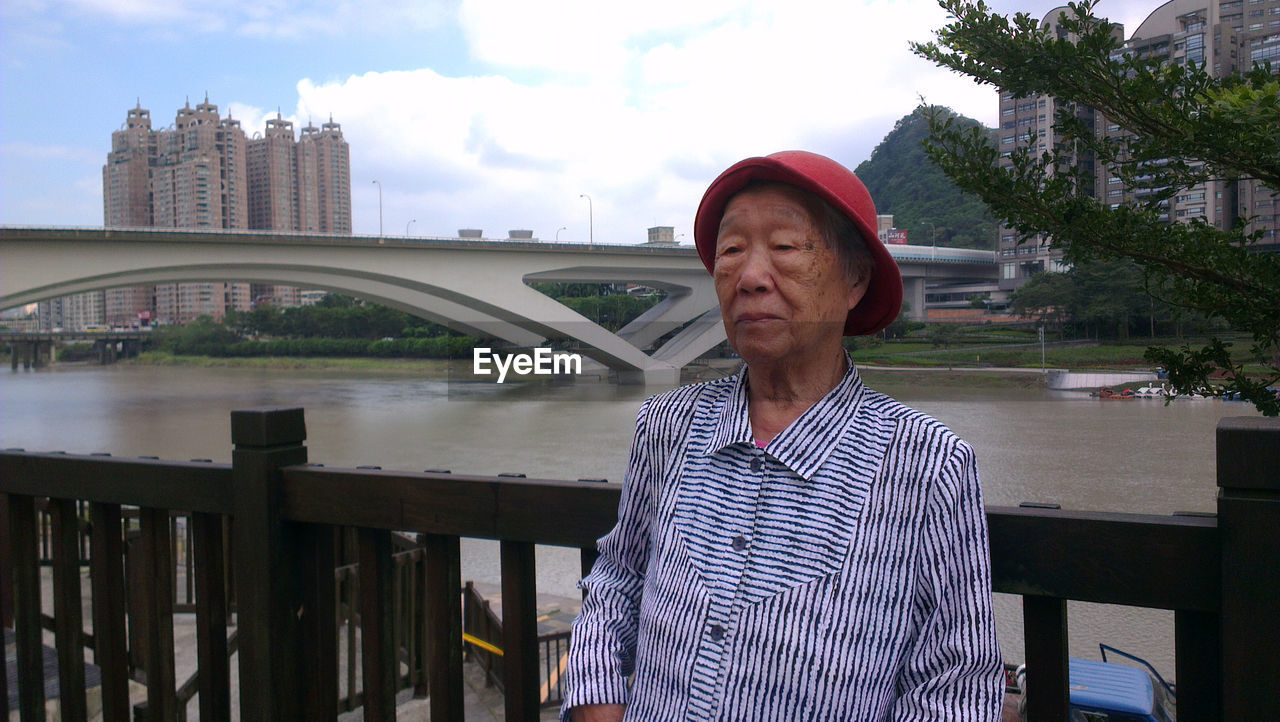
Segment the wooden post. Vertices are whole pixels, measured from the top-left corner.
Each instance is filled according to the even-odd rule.
[[[176,684],[173,621],[173,576],[169,529],[169,510],[143,507],[140,511],[141,534],[140,539],[142,575],[143,584],[136,592],[142,596],[141,610],[147,621],[146,632],[142,640],[147,692],[147,719],[167,722],[177,719]]]
[[[79,530],[76,502],[71,499],[50,499],[49,504],[52,515],[55,541],[53,551],[53,578],[55,642],[57,648],[61,710],[63,718],[75,720],[87,719],[82,611],[82,591],[80,581]]]
[[[45,709],[43,658],[41,622],[41,590],[38,551],[37,521],[34,500],[31,496],[10,495],[8,500],[11,541],[11,549],[13,554],[14,614],[19,711],[22,720],[44,719]]]
[[[327,722],[337,719],[338,673],[335,586],[335,561],[333,528],[319,525],[291,524],[298,534],[301,553],[300,569],[305,600],[302,618],[302,639],[301,646],[305,671],[304,702],[304,719],[317,722]]]
[[[1069,693],[1066,600],[1058,598],[1024,595],[1024,639],[1027,670],[1027,722],[1043,722],[1068,719]]]
[[[513,541],[501,541],[500,546],[502,592],[503,656],[503,677],[505,696],[505,715],[508,720],[538,720],[541,700],[540,695],[539,651],[537,638],[535,545],[529,542]]]
[[[95,660],[102,673],[101,687],[103,718],[106,722],[125,722],[129,719],[128,648],[125,633],[126,608],[124,566],[124,547],[121,508],[119,504],[93,503],[90,508],[92,544],[90,557]]]
[[[228,620],[223,549],[223,516],[215,514],[197,513],[190,516],[193,549],[187,557],[195,559],[195,588],[199,678],[199,706],[201,719],[230,719],[230,700],[229,657],[227,638],[227,624]]]
[[[359,548],[359,594],[362,674],[364,709],[363,718],[371,722],[395,721],[395,700],[398,683],[398,664],[395,639],[392,633],[392,547],[390,530],[358,528]]]
[[[12,577],[11,568],[12,554],[11,535],[9,521],[9,498],[7,494],[0,494],[0,628],[7,628],[13,626],[12,613]],[[7,654],[0,655],[0,699],[8,700],[8,679]]]
[[[280,515],[281,497],[281,467],[306,463],[304,414],[300,407],[233,411],[231,415],[231,433],[233,444],[234,548],[239,640],[240,708],[260,719],[302,719],[302,666],[299,644],[299,634],[302,593],[297,566],[296,541],[286,534]]]
[[[464,715],[464,698],[462,616],[461,597],[460,544],[459,537],[427,534],[421,537],[425,549],[427,586],[425,598],[427,644],[426,670],[432,719],[462,719]]]
[[[1273,686],[1280,673],[1280,583],[1280,546],[1275,543],[1276,530],[1280,528],[1280,420],[1254,417],[1233,417],[1220,420],[1217,430],[1218,515],[1222,558],[1222,720],[1280,719],[1280,698]]]

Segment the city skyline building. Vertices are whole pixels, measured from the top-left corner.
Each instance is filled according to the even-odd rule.
[[[318,128],[309,123],[295,139],[292,123],[279,116],[267,121],[265,133],[248,136],[237,119],[221,115],[207,97],[193,108],[189,102],[177,111],[171,127],[154,129],[150,112],[138,103],[127,111],[124,124],[111,134],[111,147],[102,170],[104,225],[108,227],[136,227],[248,229],[351,234],[350,153],[339,124],[330,119]],[[150,323],[184,323],[204,315],[220,319],[229,310],[248,310],[261,302],[285,306],[313,303],[321,295],[289,287],[231,282],[201,282],[115,288],[40,303],[41,327],[78,329],[91,324],[126,326]]]
[[[1116,53],[1158,58],[1165,63],[1203,65],[1213,78],[1223,78],[1247,70],[1257,63],[1280,59],[1280,0],[1172,0],[1155,8],[1126,41],[1122,25],[1112,26],[1116,39],[1123,41]],[[1185,190],[1161,203],[1161,220],[1181,223],[1198,217],[1223,230],[1244,218],[1247,231],[1261,233],[1260,249],[1280,250],[1280,194],[1254,179],[1228,180],[1218,178]],[[1033,142],[1038,153],[1061,145],[1052,128],[1057,107],[1055,97],[1043,95],[1020,99],[1005,91],[999,99],[999,125],[994,136],[1004,160],[1016,149]],[[1041,271],[1066,271],[1061,254],[1045,236],[1034,236],[1020,244],[1013,230],[1001,223],[998,233],[999,288],[1012,291]],[[1110,206],[1139,201],[1153,190],[1127,186],[1119,176],[1083,152],[1073,160],[1082,177],[1093,184],[1083,190]],[[1123,137],[1128,131],[1091,108],[1077,107],[1074,114],[1101,135]],[[1068,36],[1057,20],[1070,8],[1063,5],[1047,12],[1040,24],[1062,37]]]

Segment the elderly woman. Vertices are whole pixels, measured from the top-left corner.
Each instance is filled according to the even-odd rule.
[[[842,346],[842,336],[878,333],[900,310],[902,286],[897,265],[877,237],[875,208],[863,184],[848,170],[823,156],[793,151],[744,160],[725,171],[706,191],[696,217],[694,241],[714,281],[729,342],[746,363],[739,376],[681,388],[648,399],[639,415],[616,528],[599,542],[600,558],[583,584],[590,592],[573,630],[563,717],[585,720],[997,720],[1001,704],[1001,664],[992,617],[986,528],[973,449],[938,422],[864,387]]]

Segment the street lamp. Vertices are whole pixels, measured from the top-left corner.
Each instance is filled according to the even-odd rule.
[[[560,228],[556,230],[556,235],[555,237],[557,243],[559,239],[559,233],[562,231],[567,229],[567,227],[560,227]]]
[[[383,212],[382,191],[382,187],[380,181],[375,179],[372,182],[378,186],[379,196],[379,236],[383,236]]]
[[[928,283],[932,268],[936,260],[936,227],[934,223],[926,219],[919,221],[923,224],[927,223],[931,229],[931,241],[932,245],[931,256],[931,262],[927,265],[925,269],[921,302],[924,307],[921,309],[922,317],[926,322],[928,319],[928,312],[927,299]]]
[[[589,208],[589,244],[593,245],[593,206],[591,197],[585,193],[580,195],[580,198],[584,198],[588,200]]]
[[[936,260],[936,227],[931,221],[923,220],[922,223],[927,223],[931,228],[931,241],[932,243],[931,260]]]
[[[405,235],[407,238],[409,235],[409,230],[412,223],[416,222],[416,219],[412,219],[406,224],[406,228]]]

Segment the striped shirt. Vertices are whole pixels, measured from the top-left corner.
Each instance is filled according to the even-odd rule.
[[[852,364],[838,386],[761,449],[752,440],[747,406],[746,375],[681,388],[650,398],[640,410],[616,527],[599,542],[600,557],[583,584],[590,592],[573,630],[562,717],[577,704],[626,704],[628,720],[999,720],[1002,697],[1001,661],[994,628],[985,518],[973,449],[938,422],[863,386]]]

